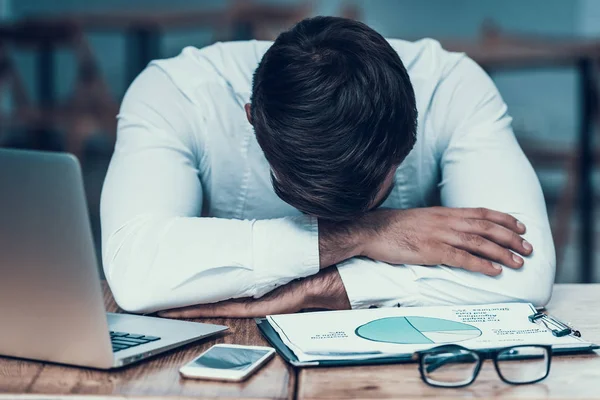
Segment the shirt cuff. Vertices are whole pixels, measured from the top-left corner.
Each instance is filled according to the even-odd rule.
[[[375,307],[411,306],[418,303],[419,293],[417,279],[412,270],[407,268],[403,265],[392,265],[366,258],[352,258],[336,265],[347,293],[352,309]]]
[[[309,216],[300,216],[266,220],[257,220],[253,222],[253,269],[256,275],[256,285],[254,297],[258,298],[278,287],[298,278],[301,278],[316,274],[319,270],[320,265],[319,252],[318,225],[317,218]]]

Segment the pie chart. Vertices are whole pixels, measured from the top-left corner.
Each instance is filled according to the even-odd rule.
[[[358,327],[355,332],[357,336],[371,341],[382,342],[397,344],[435,344],[454,343],[472,339],[481,336],[481,331],[477,328],[471,325],[460,322],[438,318],[414,316],[408,316],[406,317],[391,317],[374,320]]]

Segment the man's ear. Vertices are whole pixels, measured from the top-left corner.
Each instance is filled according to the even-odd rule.
[[[252,122],[251,109],[251,105],[248,103],[247,102],[244,106],[248,122],[252,125],[253,124]]]

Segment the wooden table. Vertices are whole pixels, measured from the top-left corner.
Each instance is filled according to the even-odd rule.
[[[597,354],[554,357],[550,377],[536,385],[512,386],[502,383],[487,360],[475,384],[463,389],[434,389],[421,382],[415,364],[335,368],[317,368],[294,371],[278,356],[247,381],[242,383],[223,383],[180,379],[178,368],[215,343],[266,345],[252,320],[233,320],[211,319],[202,321],[228,325],[231,332],[183,348],[127,368],[109,372],[84,369],[0,357],[0,399],[61,399],[92,395],[96,398],[143,398],[147,397],[166,398],[212,398],[216,397],[235,398],[297,398],[301,399],[360,398],[478,397],[535,398],[600,398],[600,358]],[[600,343],[600,284],[592,285],[557,285],[553,299],[548,308],[551,313],[571,323],[582,332],[586,339]],[[118,310],[109,292],[105,290],[105,298],[109,311]]]

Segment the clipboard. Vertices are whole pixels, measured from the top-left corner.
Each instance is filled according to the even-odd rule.
[[[278,354],[288,363],[295,367],[301,368],[308,367],[322,367],[345,366],[370,365],[405,363],[416,362],[413,358],[413,354],[401,354],[391,357],[369,358],[362,359],[338,360],[300,361],[281,339],[279,335],[273,328],[266,318],[254,318],[260,332],[270,345],[275,348]],[[535,323],[544,327],[552,332],[554,336],[563,336],[571,334],[577,337],[581,336],[580,332],[554,317],[548,314],[543,313],[537,310],[532,305],[532,313],[529,318],[530,322]],[[595,350],[600,349],[599,345],[591,343],[580,347],[558,348],[553,348],[552,355],[572,355],[589,353]]]

